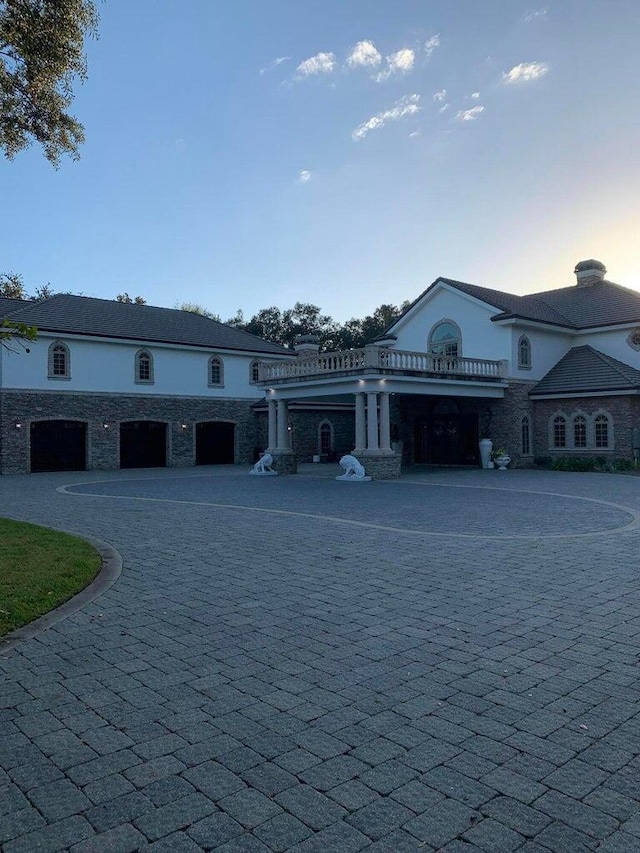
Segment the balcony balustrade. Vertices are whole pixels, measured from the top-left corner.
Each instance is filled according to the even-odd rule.
[[[330,352],[279,362],[262,362],[259,366],[259,383],[294,383],[309,379],[324,379],[343,376],[381,373],[385,375],[407,375],[427,378],[445,376],[452,379],[498,381],[506,377],[506,361],[464,357],[455,357],[408,351],[387,349],[375,346],[368,346],[363,348],[339,352]]]

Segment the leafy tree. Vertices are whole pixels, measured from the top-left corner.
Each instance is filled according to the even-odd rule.
[[[122,303],[144,305],[146,304],[146,300],[141,296],[136,296],[132,298],[127,292],[117,295],[115,301]]]
[[[0,146],[9,160],[34,141],[42,145],[46,158],[57,168],[62,154],[69,154],[74,160],[79,158],[78,148],[84,141],[84,127],[67,112],[73,100],[72,85],[76,77],[83,80],[87,77],[86,59],[83,51],[84,39],[87,34],[96,35],[98,18],[93,0],[0,0]]]
[[[0,275],[0,296],[5,298],[20,299],[29,299],[26,293],[22,276],[16,273],[5,273]]]
[[[220,315],[214,313],[197,303],[187,302],[176,304],[176,309],[198,314],[221,323]]]

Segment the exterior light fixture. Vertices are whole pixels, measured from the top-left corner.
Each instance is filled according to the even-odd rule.
[[[109,423],[105,422],[103,422],[103,428],[106,430],[110,428],[110,427]]]
[[[187,428],[187,424],[184,422],[181,423],[181,428],[182,430],[186,430]]]
[[[23,426],[22,422],[19,422],[19,421],[15,423],[15,428],[17,429],[21,429]]]

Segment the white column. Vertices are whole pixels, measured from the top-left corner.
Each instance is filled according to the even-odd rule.
[[[380,395],[380,449],[384,452],[391,452],[390,427],[390,405],[389,393],[382,392]]]
[[[377,392],[367,392],[367,451],[376,453],[379,449],[378,432]]]
[[[288,432],[288,408],[286,400],[277,400],[277,451],[286,451],[289,449]]]
[[[277,434],[276,430],[277,416],[277,405],[276,400],[270,399],[268,403],[268,450],[274,450],[277,446]]]
[[[363,393],[355,393],[355,449],[357,453],[363,452],[366,448],[366,432],[365,409],[365,397]]]

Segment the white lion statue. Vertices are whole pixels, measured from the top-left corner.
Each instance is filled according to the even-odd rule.
[[[252,474],[276,474],[277,472],[272,469],[273,459],[272,455],[268,453],[264,453],[261,457],[255,464],[250,472]]]
[[[371,479],[370,477],[366,477],[364,468],[357,458],[352,455],[345,455],[340,459],[339,463],[344,472],[342,475],[336,478],[342,480],[350,480],[367,481]]]

